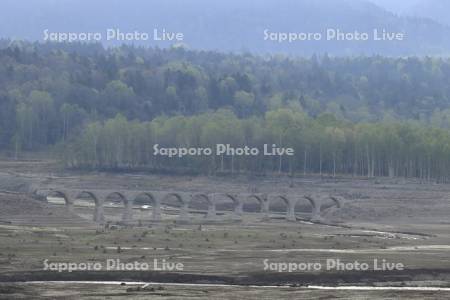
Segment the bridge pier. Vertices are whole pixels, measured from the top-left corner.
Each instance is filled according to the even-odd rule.
[[[161,221],[161,203],[160,199],[156,199],[155,197],[154,202],[152,208],[152,220],[155,221]]]
[[[288,200],[287,206],[287,210],[286,219],[288,221],[296,221],[295,210],[296,201],[292,200]]]
[[[312,198],[314,204],[313,207],[311,217],[311,221],[320,221],[322,220],[321,213],[322,200],[320,197],[316,197],[315,199],[311,197],[311,200]]]
[[[103,201],[97,200],[97,202],[95,204],[94,212],[94,216],[93,218],[94,222],[103,223],[105,220],[104,212]]]
[[[74,204],[72,200],[66,199],[66,205],[65,205],[68,212],[72,213],[74,210]]]
[[[265,199],[263,199],[261,203],[261,211],[263,220],[267,221],[270,220],[270,216],[269,207],[270,203],[267,198]]]
[[[244,212],[243,208],[244,204],[244,200],[240,199],[241,198],[236,198],[237,202],[236,201],[234,210],[233,219],[238,220],[242,220]]]
[[[180,213],[179,218],[180,221],[187,221],[189,218],[189,209],[188,202],[185,201],[184,200],[180,209]]]
[[[216,216],[216,204],[217,203],[213,202],[208,206],[208,209],[206,217],[207,220],[214,220]]]
[[[129,223],[132,221],[133,213],[132,209],[133,209],[132,201],[127,200],[123,200],[125,201],[124,206],[124,211],[122,217],[122,221],[125,223]]]
[[[244,203],[241,199],[239,199],[234,209],[234,213],[238,216],[241,217],[243,214],[244,213],[243,209]]]

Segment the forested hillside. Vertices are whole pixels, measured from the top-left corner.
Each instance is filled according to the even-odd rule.
[[[339,172],[375,175],[402,175],[426,177],[445,177],[449,168],[442,169],[450,155],[448,133],[450,122],[450,60],[441,58],[392,58],[378,57],[332,58],[325,56],[306,58],[268,57],[175,49],[155,49],[123,47],[106,50],[99,45],[67,45],[14,43],[0,50],[0,140],[2,149],[14,155],[27,151],[41,150],[57,144],[65,145],[66,161],[73,166],[113,168],[120,167],[154,166],[148,148],[156,136],[170,146],[207,144],[214,140],[224,143],[259,143],[296,144],[296,159],[278,164],[247,162],[224,163],[223,169],[252,170],[256,169],[307,172]],[[202,161],[202,170],[215,170],[217,165]],[[288,114],[286,120],[279,114]],[[229,120],[222,125],[219,120]]]

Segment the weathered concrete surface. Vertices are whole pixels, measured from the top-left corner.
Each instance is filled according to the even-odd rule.
[[[306,199],[312,207],[311,220],[322,220],[321,209],[325,199],[327,198],[332,200],[336,208],[342,207],[342,200],[336,196],[319,194],[311,195],[265,194],[252,193],[242,194],[233,194],[215,193],[211,194],[201,193],[192,193],[173,191],[137,191],[127,190],[123,191],[117,190],[93,190],[48,188],[50,189],[37,189],[32,193],[41,197],[47,197],[51,196],[56,197],[63,198],[68,210],[73,211],[74,200],[84,197],[90,198],[94,201],[95,205],[93,221],[101,223],[105,221],[104,210],[104,204],[106,200],[112,197],[120,198],[124,208],[122,218],[123,223],[127,223],[133,221],[133,204],[136,199],[143,196],[147,197],[152,205],[152,217],[153,221],[157,221],[161,220],[161,203],[171,198],[178,200],[180,209],[178,217],[180,221],[187,221],[189,218],[190,205],[192,201],[200,199],[208,204],[206,216],[206,220],[214,220],[217,213],[217,205],[221,199],[228,199],[232,201],[234,206],[234,218],[241,220],[244,216],[244,205],[246,201],[255,200],[260,204],[262,217],[266,219],[270,218],[270,204],[277,201],[283,201],[287,208],[286,215],[286,221],[297,221],[295,207],[298,201],[302,198]]]

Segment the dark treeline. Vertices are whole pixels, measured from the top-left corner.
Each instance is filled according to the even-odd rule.
[[[196,166],[205,173],[220,170],[347,173],[372,176],[385,175],[443,179],[447,177],[447,159],[450,155],[447,144],[447,131],[450,125],[450,58],[394,58],[378,57],[331,58],[327,56],[304,58],[292,58],[281,56],[264,57],[247,54],[239,55],[174,48],[170,49],[124,47],[105,49],[97,44],[33,44],[21,42],[0,41],[0,148],[17,157],[23,151],[42,150],[57,144],[65,145],[65,157],[70,165],[111,168],[123,166]],[[234,161],[227,158],[205,161],[153,160],[151,146],[156,141],[171,146],[222,143],[235,138],[230,145],[276,143],[280,146],[295,145],[296,157],[289,159],[241,159]],[[287,119],[276,118],[280,124],[271,124],[272,116],[288,113]]]
[[[225,110],[193,116],[159,117],[150,122],[127,121],[121,114],[103,123],[99,122],[91,123],[80,136],[64,148],[64,157],[68,166],[81,168],[121,169],[126,168],[130,169],[141,168],[170,170],[183,169],[210,174],[218,172],[252,172],[263,173],[280,172],[294,174],[320,174],[324,175],[349,174],[357,176],[395,176],[414,177],[441,182],[448,181],[450,173],[450,134],[448,130],[428,127],[416,122],[388,123],[364,123],[356,124],[338,120],[330,114],[324,114],[314,119],[307,116],[304,112],[285,109],[279,109],[265,113],[265,117],[255,117],[240,119],[231,111]],[[187,156],[180,158],[154,155],[154,144],[167,148],[213,148],[213,155]],[[214,150],[217,144],[228,144],[232,147],[255,147],[261,150],[260,156],[237,156],[225,155],[217,156]],[[264,156],[262,152],[264,144],[290,147],[295,150],[295,156]]]

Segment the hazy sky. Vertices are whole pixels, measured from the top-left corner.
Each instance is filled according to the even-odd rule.
[[[208,49],[224,51],[248,51],[262,53],[290,53],[302,55],[309,55],[313,53],[327,53],[335,55],[364,54],[402,55],[447,53],[450,48],[450,28],[428,20],[400,18],[392,13],[413,12],[418,2],[427,4],[417,15],[429,17],[437,20],[449,20],[445,15],[450,9],[445,9],[436,3],[450,4],[449,0],[253,0],[150,0],[0,0],[0,38],[23,39],[35,41],[46,41],[49,33],[55,35],[68,32],[73,34],[100,33],[105,37],[107,28],[122,33],[127,32],[142,31],[153,37],[146,41],[135,39],[132,43],[149,46],[171,46],[175,41],[161,38],[162,31],[166,29],[170,36],[180,33],[185,37],[181,42],[195,49]],[[278,33],[316,33],[326,36],[326,29],[338,29],[347,33],[352,37],[354,32],[367,33],[367,41],[362,42],[355,38],[337,40],[322,38],[286,43],[267,39],[267,32]],[[408,38],[401,42],[385,38],[376,40],[373,33],[375,29],[385,29],[390,36],[404,33]],[[111,39],[99,39],[107,45],[115,45],[127,42],[122,38],[117,40]],[[435,14],[443,12],[443,16]],[[158,34],[155,38],[155,28]]]

